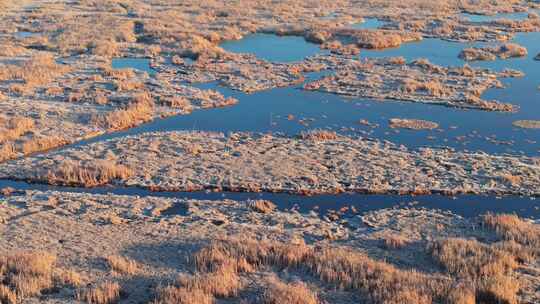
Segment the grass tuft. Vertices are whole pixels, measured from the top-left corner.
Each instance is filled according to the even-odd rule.
[[[132,171],[126,166],[117,164],[111,161],[103,160],[88,164],[84,164],[80,162],[70,161],[66,161],[62,163],[55,169],[49,170],[46,176],[46,179],[49,184],[58,185],[73,185],[87,187],[93,187],[109,183],[114,180],[124,180],[128,178],[132,175]]]
[[[154,114],[154,102],[148,93],[140,93],[142,94],[135,95],[132,100],[125,108],[116,110],[93,117],[94,123],[99,126],[111,131],[126,129],[148,121],[152,119]]]
[[[119,284],[115,282],[108,282],[108,281],[96,286],[78,291],[76,297],[78,300],[83,301],[90,304],[110,304],[118,302],[120,298],[120,293],[121,289]]]
[[[267,286],[263,296],[262,304],[280,304],[284,303],[293,304],[315,304],[319,303],[316,295],[309,289],[305,283],[301,282],[296,282],[287,284],[275,276],[272,276],[267,280],[266,285]]]
[[[252,200],[248,202],[249,209],[250,208],[259,213],[267,214],[272,212],[276,209],[276,205],[270,201],[264,200]]]
[[[132,275],[137,273],[139,269],[139,265],[134,261],[130,259],[121,256],[113,255],[107,257],[106,260],[111,270],[122,274]]]
[[[21,252],[10,255],[0,257],[0,277],[4,279],[0,284],[0,302],[13,303],[26,298],[40,295],[43,290],[53,287],[53,271],[56,261],[56,256],[43,252]]]

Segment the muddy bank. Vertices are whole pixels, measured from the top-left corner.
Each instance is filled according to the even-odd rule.
[[[227,136],[215,133],[184,132],[150,133],[102,142],[5,163],[0,170],[0,177],[57,184],[92,186],[111,183],[142,187],[160,191],[195,191],[207,189],[218,191],[281,192],[310,194],[350,192],[416,194],[439,193],[451,195],[460,193],[538,195],[540,180],[538,159],[508,155],[491,155],[483,153],[454,152],[450,150],[425,148],[411,151],[402,146],[367,139],[343,137],[331,132],[312,131],[299,138],[290,138],[267,135],[261,136],[240,133]]]

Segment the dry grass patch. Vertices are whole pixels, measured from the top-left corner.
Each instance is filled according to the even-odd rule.
[[[219,266],[215,271],[204,273],[197,273],[194,275],[183,275],[179,276],[175,284],[164,288],[158,289],[157,297],[154,303],[172,304],[195,303],[199,303],[203,304],[210,303],[214,303],[214,297],[225,298],[236,297],[243,285],[238,274],[237,269],[232,267],[232,265],[228,264]]]
[[[114,256],[110,256],[106,257],[106,260],[111,270],[119,273],[122,274],[132,275],[137,273],[139,269],[139,265],[134,261],[130,259],[120,256],[112,255]]]
[[[130,177],[133,173],[129,168],[123,165],[117,164],[111,161],[102,160],[91,163],[93,164],[84,164],[80,162],[70,161],[66,161],[58,165],[56,169],[49,169],[45,178],[49,184],[58,185],[64,185],[77,186],[92,187],[109,183],[115,180],[124,180]]]
[[[77,292],[76,298],[81,301],[92,304],[110,304],[118,302],[120,298],[120,293],[121,289],[119,284],[115,282],[109,282],[107,281],[99,285],[82,290]]]
[[[516,215],[506,214],[499,214],[499,215],[488,213],[483,218],[484,223],[490,228],[494,229],[500,236],[507,240],[514,241],[520,244],[536,248],[540,247],[540,228],[536,225],[525,221],[521,219]]]
[[[451,89],[446,87],[438,80],[434,80],[423,82],[418,81],[414,79],[404,79],[400,89],[404,92],[409,93],[413,93],[422,92],[426,93],[430,96],[439,97],[449,96],[453,93]]]
[[[122,44],[127,43],[136,42],[136,37],[134,31],[134,21],[103,13],[86,15],[74,14],[66,15],[56,23],[62,26],[62,29],[53,34],[49,42],[50,46],[63,54],[85,53],[89,52],[95,55],[110,57],[117,55]]]
[[[31,92],[36,87],[45,85],[64,74],[70,71],[70,67],[56,63],[55,58],[50,54],[40,54],[29,59],[18,65],[7,65],[0,73],[0,81],[17,81],[18,83],[11,87],[14,92],[23,94]]]
[[[8,141],[17,139],[26,133],[34,130],[35,126],[34,120],[24,117],[19,116],[7,119],[0,117],[0,144]]]
[[[168,286],[163,288],[158,289],[157,294],[157,298],[151,303],[156,304],[214,304],[214,297],[211,295],[201,290],[184,288],[183,287]]]
[[[501,177],[503,181],[505,181],[515,187],[519,186],[521,183],[522,179],[520,176],[509,174],[501,174],[500,177]]]
[[[493,246],[486,245],[473,240],[469,240],[453,238],[433,242],[428,246],[433,256],[449,273],[469,282],[470,286],[474,286],[476,297],[481,302],[487,301],[487,303],[517,303],[517,293],[519,289],[519,282],[512,277],[513,270],[518,266],[514,256]]]
[[[17,152],[15,147],[14,145],[10,143],[5,143],[7,144],[0,144],[0,162],[2,162],[16,157],[17,156]]]
[[[449,272],[460,277],[476,279],[485,276],[490,276],[510,273],[517,265],[515,259],[509,254],[473,240],[469,240],[457,238],[450,238],[431,243],[429,247],[432,254]]]
[[[2,278],[0,285],[0,303],[16,304],[27,298],[40,295],[42,291],[50,288],[54,286],[53,273],[56,262],[56,256],[44,252],[22,252],[0,257],[0,278]]]
[[[31,139],[27,140],[22,143],[21,152],[26,155],[36,152],[44,151],[67,144],[69,141],[63,137],[57,136],[50,136],[48,137],[32,137]]]
[[[43,151],[66,144],[67,140],[61,137],[56,136],[46,137],[36,136],[34,132],[37,128],[34,119],[18,116],[11,118],[5,118],[0,115],[0,161],[3,161],[15,158],[21,153],[25,155],[40,151]]]
[[[293,304],[315,304],[319,303],[316,295],[303,282],[285,283],[275,276],[271,276],[265,283],[266,287],[262,301],[263,304],[280,304],[284,303]]]
[[[310,274],[325,283],[340,289],[357,292],[369,303],[503,303],[516,303],[520,284],[513,275],[522,254],[526,253],[519,244],[507,242],[488,245],[471,240],[452,238],[431,242],[428,247],[432,255],[448,271],[447,275],[427,274],[415,271],[399,269],[387,263],[374,260],[364,254],[348,248],[332,248],[324,246],[309,246],[302,243],[291,244],[272,241],[258,241],[250,239],[231,239],[215,241],[194,255],[194,264],[199,272],[179,286],[179,292],[204,291],[208,294],[218,295],[205,278],[225,269],[231,274],[228,278],[240,279],[243,272],[273,269],[277,271],[295,269]],[[302,283],[287,284],[275,279],[267,284],[266,291],[262,299],[262,303],[317,303],[317,297]],[[407,242],[402,239],[388,238],[388,247],[398,248]]]
[[[248,206],[253,210],[257,212],[266,214],[272,212],[276,209],[276,205],[270,201],[264,200],[252,200],[248,202]]]
[[[451,304],[476,304],[476,297],[475,292],[474,290],[470,288],[470,286],[463,284],[459,284],[455,286],[449,291],[448,297],[446,303]]]
[[[242,286],[239,275],[235,268],[231,267],[221,267],[214,272],[199,274],[199,273],[192,276],[182,276],[178,278],[178,284],[182,287],[186,288],[189,290],[200,290],[210,295],[220,298],[228,298],[237,296],[239,291]]]
[[[61,284],[59,285],[77,287],[81,286],[83,282],[83,278],[82,277],[79,273],[72,270],[69,270],[61,269],[55,272],[55,281],[56,281]]]
[[[409,239],[404,236],[397,234],[389,234],[382,237],[384,247],[388,249],[399,249],[405,247],[410,241]]]
[[[150,120],[153,119],[154,111],[154,102],[148,93],[140,93],[142,94],[135,95],[129,105],[122,109],[115,110],[104,114],[93,117],[94,123],[99,126],[111,131],[126,129]]]
[[[331,284],[338,288],[357,291],[374,303],[398,303],[404,299],[409,303],[431,303],[433,299],[443,297],[447,289],[441,278],[432,277],[413,271],[400,270],[386,263],[376,261],[359,252],[344,248],[311,247],[304,244],[291,244],[267,241],[245,240],[236,240],[216,241],[195,255],[195,263],[199,272],[212,271],[217,268],[243,261],[255,270],[262,267],[289,268],[301,269],[317,277],[323,282]]]

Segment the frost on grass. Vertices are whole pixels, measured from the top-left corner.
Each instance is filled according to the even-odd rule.
[[[325,58],[318,56],[312,60],[323,62],[337,71],[335,73],[304,85],[305,90],[325,92],[356,97],[365,97],[380,100],[388,99],[449,106],[449,107],[468,108],[491,111],[516,111],[517,107],[511,104],[482,99],[481,94],[490,88],[500,88],[503,84],[496,78],[501,77],[514,77],[506,73],[498,73],[488,70],[472,68],[468,66],[458,67],[446,67],[435,65],[424,59],[419,59],[406,63],[398,58],[356,60],[330,56]]]
[[[134,173],[127,167],[121,164],[117,164],[113,161],[100,160],[102,161],[89,162],[85,163],[80,162],[66,161],[56,168],[49,170],[46,176],[44,177],[48,183],[53,184],[92,187],[110,183],[116,180],[121,180],[126,179]]]
[[[538,224],[515,215],[495,214],[466,218],[445,211],[410,208],[374,210],[360,214],[342,211],[337,219],[321,218],[316,211],[308,213],[275,209],[266,213],[253,209],[252,203],[227,200],[209,201],[143,196],[123,196],[108,194],[26,191],[1,198],[0,220],[0,268],[4,279],[0,287],[0,299],[10,304],[15,295],[17,302],[38,300],[70,303],[76,300],[102,304],[133,300],[158,303],[204,303],[227,302],[315,304],[320,303],[342,304],[357,301],[365,303],[537,303],[540,297],[537,291],[538,269]],[[46,243],[59,257],[40,252],[14,252]],[[173,214],[161,212],[179,204],[187,208],[186,214]],[[117,223],[102,221],[113,216],[123,219]],[[11,285],[12,280],[25,281],[27,285]],[[69,270],[75,267],[81,275]]]
[[[0,275],[3,279],[0,285],[0,302],[8,304],[15,304],[20,303],[27,299],[36,297],[53,288],[68,287],[72,288],[80,285],[80,276],[74,272],[58,268],[56,264],[57,260],[56,256],[47,252],[35,251],[21,251],[3,255],[0,255]]]
[[[298,137],[263,136],[246,133],[237,133],[227,136],[217,133],[191,132],[176,132],[150,133],[120,138],[19,160],[3,165],[0,169],[0,177],[49,182],[54,184],[90,186],[112,182],[164,191],[199,191],[207,189],[233,191],[262,191],[307,194],[344,192],[418,194],[437,193],[451,195],[461,193],[476,193],[539,195],[540,173],[538,159],[531,157],[506,156],[426,148],[411,150],[391,144],[367,139],[341,136],[331,132],[312,131]],[[100,159],[115,149],[114,160],[108,161],[102,169],[95,169],[95,160]]]

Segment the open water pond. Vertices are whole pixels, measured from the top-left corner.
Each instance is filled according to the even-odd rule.
[[[376,18],[365,18],[363,22],[355,23],[349,26],[350,28],[355,29],[376,29],[383,26],[386,23]]]
[[[314,55],[320,52],[319,46],[315,44],[306,42],[303,37],[291,36],[279,36],[271,34],[264,34],[261,33],[249,35],[238,41],[227,41],[221,44],[222,48],[230,52],[239,53],[250,53],[255,55],[259,58],[275,62],[291,62],[303,60],[305,57]],[[245,48],[249,45],[249,49]]]
[[[15,32],[15,34],[14,34],[16,38],[21,39],[33,37],[37,37],[40,36],[40,33],[33,32],[27,31],[17,31],[19,32]]]
[[[519,105],[520,109],[517,113],[506,113],[469,110],[409,102],[389,101],[376,101],[359,98],[349,98],[332,94],[303,91],[299,86],[273,89],[249,94],[231,90],[214,83],[199,84],[200,88],[217,90],[226,96],[236,97],[240,103],[231,107],[198,111],[188,115],[165,118],[125,131],[106,135],[83,142],[92,142],[115,137],[152,131],[193,130],[228,132],[242,131],[261,132],[281,132],[292,136],[302,131],[315,128],[330,129],[343,133],[387,140],[413,148],[428,146],[446,146],[459,150],[482,151],[492,153],[504,153],[540,155],[540,130],[518,128],[511,125],[513,121],[523,119],[540,119],[540,61],[535,61],[534,56],[540,52],[540,33],[517,34],[514,41],[528,48],[529,54],[526,58],[468,63],[473,66],[501,70],[508,68],[522,70],[526,77],[502,79],[507,88],[488,90],[483,97],[487,99],[494,99]],[[460,50],[471,45],[435,39],[426,39],[420,42],[404,44],[399,48],[378,51],[372,50],[363,50],[359,57],[370,57],[403,56],[409,61],[419,58],[425,58],[434,63],[447,66],[461,66],[466,63],[458,57]],[[260,55],[260,50],[272,55],[272,47],[262,48],[264,39],[270,39],[270,44],[277,40],[295,53],[290,55],[282,49],[274,53],[274,60],[295,61],[313,54],[313,45],[298,37],[280,37],[262,34],[228,43],[229,50]],[[439,123],[441,129],[428,131],[395,130],[388,127],[390,118],[424,119]],[[137,61],[137,65],[130,66],[128,61],[122,61],[122,65],[117,61],[116,66],[140,68],[149,64]],[[368,121],[370,126],[359,124],[360,119]],[[313,73],[307,79],[315,79],[321,76]]]
[[[486,22],[490,22],[492,21],[505,19],[510,20],[523,20],[527,18],[529,14],[529,12],[514,12],[512,13],[501,13],[493,15],[486,15],[476,14],[464,13],[460,15],[461,17],[462,18],[472,22],[478,22],[476,23]]]
[[[142,72],[146,72],[150,75],[153,75],[157,72],[151,68],[150,63],[150,59],[142,58],[113,58],[111,65],[113,69],[124,69],[129,68],[137,70]]]

